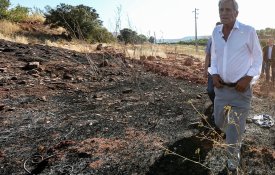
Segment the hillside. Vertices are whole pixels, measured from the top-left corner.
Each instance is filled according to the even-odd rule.
[[[184,175],[225,174],[225,154],[222,145],[223,141],[207,123],[209,101],[206,92],[206,81],[202,76],[203,62],[199,59],[189,55],[182,54],[174,55],[167,53],[167,58],[155,57],[148,57],[138,60],[126,57],[124,53],[110,46],[89,53],[85,53],[39,44],[22,44],[0,40],[0,143],[0,174],[6,175],[15,174],[19,175],[30,174],[52,175],[71,174],[84,174],[113,175],[122,174],[139,175],[143,174]],[[273,175],[275,154],[274,145],[274,126],[270,128],[263,128],[255,124],[251,118],[255,115],[265,113],[274,116],[274,103],[270,97],[275,90],[260,83],[255,88],[256,93],[253,99],[253,108],[249,119],[245,135],[242,159],[242,174]],[[206,117],[206,122],[203,118],[204,113]],[[187,160],[192,159],[195,163]]]

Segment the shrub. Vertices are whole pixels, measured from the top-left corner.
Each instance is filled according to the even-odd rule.
[[[8,14],[8,8],[10,5],[10,4],[9,0],[0,0],[0,19],[6,19]]]
[[[138,33],[128,28],[123,28],[125,29],[120,30],[120,35],[117,36],[118,40],[125,43],[125,45],[130,44],[142,44],[148,40],[146,36],[142,34],[138,35],[136,34]]]
[[[21,5],[18,5],[14,8],[10,9],[7,13],[7,19],[11,21],[18,22],[22,21],[26,21],[28,17],[29,13],[29,8],[20,6]]]
[[[55,8],[57,9],[53,9],[48,6],[49,7],[46,7],[45,19],[46,17],[45,24],[49,24],[53,27],[62,27],[66,29],[72,37],[83,40],[87,40],[91,42],[100,42],[112,40],[111,38],[111,34],[108,34],[108,31],[102,27],[102,21],[98,19],[100,17],[99,16],[96,12],[96,10],[90,7],[82,5],[75,6],[67,5],[63,3],[62,3]]]

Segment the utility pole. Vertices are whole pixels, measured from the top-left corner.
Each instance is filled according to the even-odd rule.
[[[193,11],[195,15],[195,40],[196,52],[198,52],[198,44],[197,31],[197,18],[198,12],[196,12],[200,9],[195,8],[195,10]]]

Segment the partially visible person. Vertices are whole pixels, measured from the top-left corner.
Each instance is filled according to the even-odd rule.
[[[212,34],[211,63],[210,73],[212,75],[215,93],[214,108],[214,113],[215,123],[226,135],[227,152],[228,152],[227,168],[234,173],[238,172],[238,169],[240,161],[240,152],[242,136],[245,130],[246,118],[248,117],[251,106],[252,90],[252,86],[260,76],[262,65],[262,49],[255,29],[238,21],[237,18],[239,12],[236,0],[219,0],[219,14],[222,25],[216,26]]]
[[[210,99],[213,105],[214,103],[215,94],[214,89],[213,82],[211,74],[208,71],[208,70],[211,65],[211,48],[212,42],[212,38],[211,36],[208,40],[205,50],[205,54],[206,54],[205,58],[204,77],[207,78],[208,78],[207,87],[207,92]],[[216,25],[216,26],[221,24],[221,22],[217,22]]]
[[[274,39],[270,38],[269,38],[267,42],[267,44],[263,49],[263,59],[265,67],[266,81],[268,84],[270,80],[271,80],[274,86],[275,76],[275,54]],[[270,75],[270,69],[271,71],[271,78]]]

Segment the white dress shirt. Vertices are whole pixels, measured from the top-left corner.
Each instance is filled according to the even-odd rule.
[[[274,46],[269,46],[268,49],[268,59],[271,59],[272,53],[272,47]]]
[[[252,82],[253,83],[258,79],[261,72],[262,64],[262,50],[255,29],[252,27],[241,23],[236,20],[235,24],[228,37],[227,41],[224,40],[222,31],[223,25],[216,26],[212,34],[211,62],[211,66],[210,71],[211,74],[219,74],[225,83],[235,83],[241,78],[247,75],[253,77]]]

